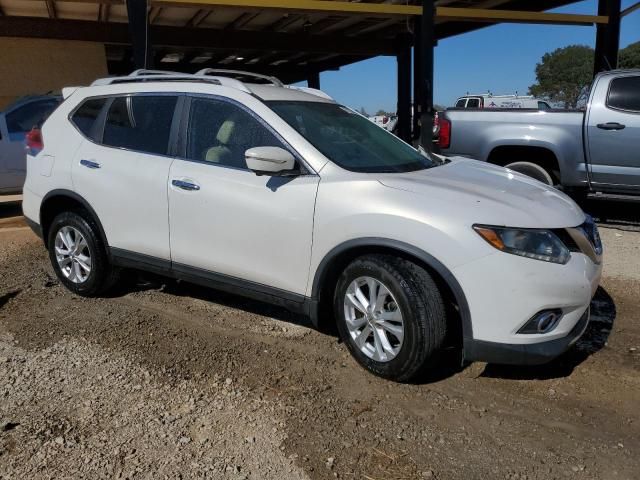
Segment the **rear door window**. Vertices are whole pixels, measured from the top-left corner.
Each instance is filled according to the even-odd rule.
[[[134,95],[115,98],[111,104],[107,113],[102,142],[106,146],[122,148],[148,153],[166,155],[168,152],[170,132],[177,103],[177,96]]]
[[[611,108],[628,111],[636,112],[640,112],[640,76],[628,76],[626,77],[617,78],[611,81],[610,88],[607,100],[607,106]]]
[[[106,98],[87,99],[76,111],[72,116],[71,120],[76,127],[86,136],[91,138],[94,130],[95,123],[102,110],[107,100]]]

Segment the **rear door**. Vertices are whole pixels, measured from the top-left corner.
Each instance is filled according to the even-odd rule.
[[[609,77],[601,77],[595,86],[586,127],[590,176],[592,184],[596,188],[635,192],[640,189],[640,74],[621,74],[609,80]]]
[[[100,110],[99,119],[91,123],[100,99],[89,99],[77,109],[72,118],[78,129],[83,132],[86,138],[76,155],[72,170],[73,183],[76,191],[92,206],[101,222],[110,246],[119,250],[121,255],[141,254],[163,260],[170,260],[169,240],[167,184],[169,171],[173,159],[170,149],[172,134],[178,126],[173,123],[182,98],[176,94],[137,94],[108,97]]]

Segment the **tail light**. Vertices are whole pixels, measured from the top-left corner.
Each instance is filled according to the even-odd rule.
[[[26,150],[28,154],[34,156],[38,154],[44,147],[41,131],[40,129],[34,127],[33,129],[26,134],[25,139],[26,146]]]
[[[450,147],[451,139],[451,123],[448,119],[438,116],[437,120],[438,132],[438,146],[443,149],[446,149]]]
[[[383,125],[386,125],[388,123],[389,119],[387,116],[384,116],[383,119]]]

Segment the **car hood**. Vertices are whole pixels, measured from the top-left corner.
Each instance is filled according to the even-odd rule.
[[[479,223],[527,228],[559,228],[576,226],[584,222],[585,216],[581,209],[567,196],[558,190],[521,174],[483,162],[459,157],[454,157],[444,165],[420,171],[397,174],[381,174],[378,179],[384,186],[409,192],[424,198],[433,209],[442,204],[448,211],[455,209],[472,224]]]

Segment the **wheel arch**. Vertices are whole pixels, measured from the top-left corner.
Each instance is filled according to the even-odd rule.
[[[414,262],[424,267],[433,277],[444,296],[455,303],[460,329],[461,340],[472,339],[473,335],[470,312],[467,300],[463,290],[459,283],[449,269],[432,255],[410,244],[397,240],[374,237],[366,237],[347,241],[335,247],[325,255],[315,271],[312,285],[310,314],[312,321],[316,327],[326,327],[325,322],[319,316],[331,313],[331,307],[334,287],[339,275],[347,264],[357,257],[368,254],[392,254]]]
[[[555,150],[548,144],[517,144],[496,145],[492,147],[487,156],[487,162],[499,166],[505,166],[512,163],[521,162],[529,162],[543,168],[559,182],[562,182],[562,175],[561,158]]]
[[[98,216],[88,201],[78,194],[72,191],[64,189],[55,189],[46,194],[42,201],[40,208],[40,224],[42,231],[43,242],[47,245],[49,230],[51,223],[57,214],[63,211],[82,209],[88,212],[98,226],[100,238],[109,252],[108,244],[108,240]]]

